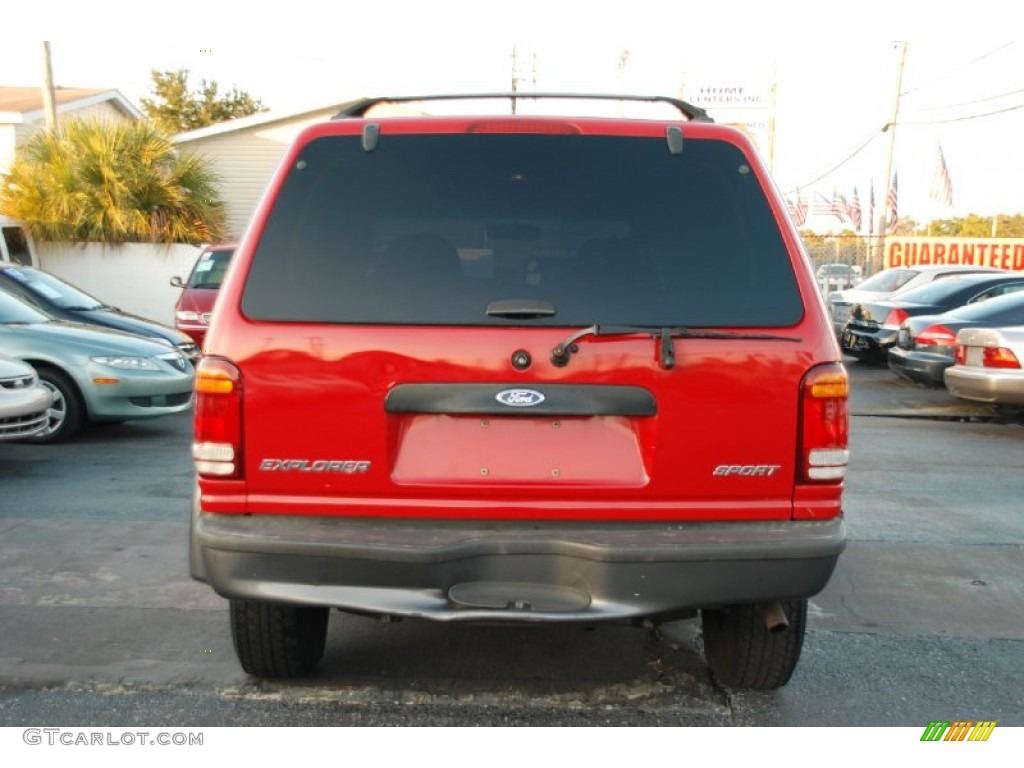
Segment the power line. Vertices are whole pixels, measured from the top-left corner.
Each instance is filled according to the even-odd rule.
[[[927,87],[943,79],[956,72],[982,60],[1004,49],[1015,44],[1011,41],[1000,46],[982,55],[961,64],[916,87],[905,90],[900,93],[901,97],[922,89]]]
[[[826,178],[849,162],[867,147],[880,133],[873,131],[843,159],[835,165],[812,180],[798,186],[794,189],[784,194],[791,194],[800,190],[814,185]],[[983,118],[1024,108],[1024,104],[1019,104],[1011,107],[973,115],[927,121],[899,121],[896,126],[908,126],[929,125],[963,121]],[[882,133],[890,126],[886,125],[881,131]]]
[[[914,121],[906,122],[900,121],[899,125],[929,125],[972,120],[1004,113],[1024,108],[1024,104],[1021,104],[980,114],[943,119],[927,121]]]
[[[874,130],[854,149],[843,159],[831,168],[810,181],[800,185],[795,189],[784,193],[787,195],[800,190],[814,185],[826,178],[850,161],[859,154],[875,139],[885,130],[883,127],[882,131]]]
[[[1002,98],[1024,92],[1024,88],[1020,88],[1012,91],[980,98],[969,101],[946,105],[929,107],[916,107],[915,110],[920,111],[931,111],[947,109],[952,109]]]

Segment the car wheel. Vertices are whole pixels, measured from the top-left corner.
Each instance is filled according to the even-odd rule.
[[[754,604],[730,606],[712,610],[701,610],[706,659],[713,673],[721,683],[730,687],[765,690],[777,688],[787,683],[799,659],[805,633],[807,606],[806,598],[780,602],[790,626],[782,631],[770,632],[760,609]]]
[[[254,676],[278,678],[290,678],[309,674],[316,666],[324,653],[329,614],[329,608],[300,606],[236,599],[231,599],[230,604],[231,630],[237,656],[245,672]]]
[[[47,367],[39,367],[38,374],[42,385],[52,393],[53,400],[48,411],[48,423],[44,430],[28,440],[34,443],[54,443],[66,440],[79,430],[86,416],[82,397],[77,387],[71,379],[61,371]]]

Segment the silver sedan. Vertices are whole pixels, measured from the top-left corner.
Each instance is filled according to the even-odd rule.
[[[961,398],[1001,405],[1024,406],[1024,326],[997,329],[967,328],[959,331],[956,338],[955,365],[945,370],[945,383],[951,394]]]
[[[55,442],[69,438],[87,421],[117,422],[134,419],[148,419],[185,410],[191,406],[194,371],[190,362],[172,345],[117,331],[56,320],[11,295],[0,292],[0,352],[28,363],[35,368],[42,384],[53,396],[46,424],[42,431],[29,439],[34,442]]]
[[[0,440],[12,440],[30,437],[43,431],[48,425],[48,410],[51,406],[53,396],[49,389],[42,385],[34,369],[30,366],[18,360],[0,354]]]

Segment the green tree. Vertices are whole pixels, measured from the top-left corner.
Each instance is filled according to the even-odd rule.
[[[218,95],[218,83],[203,80],[195,92],[190,91],[188,82],[189,74],[187,69],[166,72],[151,71],[153,99],[141,98],[144,113],[161,129],[171,134],[192,130],[225,121],[266,111],[263,103],[246,92],[234,88],[224,95]]]
[[[890,228],[888,234],[893,235],[904,235],[902,236],[914,235],[918,227],[918,223],[912,217],[900,217],[897,221],[894,227]]]
[[[939,219],[933,220],[926,226],[919,226],[914,234],[920,235],[945,236],[951,236],[971,238],[988,238],[992,237],[993,223],[992,216],[983,216],[972,213],[963,218]],[[1002,238],[1024,237],[1024,214],[998,214],[997,219],[996,236]]]
[[[213,242],[222,239],[224,227],[224,207],[217,194],[216,177],[205,160],[196,155],[177,151],[168,136],[149,123],[111,123],[92,120],[66,122],[59,133],[38,132],[19,148],[9,172],[0,178],[0,212],[23,222],[36,239],[58,242],[101,242],[113,244],[127,242]]]

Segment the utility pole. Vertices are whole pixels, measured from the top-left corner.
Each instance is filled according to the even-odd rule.
[[[513,45],[511,60],[512,64],[511,65],[511,114],[516,115],[516,95],[518,88],[517,55],[516,47]]]
[[[879,238],[873,271],[877,272],[883,268],[889,206],[888,202],[892,179],[892,171],[896,133],[896,128],[898,120],[903,75],[908,44],[904,41],[899,44],[899,58],[896,87],[894,95],[891,121],[882,129],[889,132],[889,140],[886,169],[883,185],[885,203],[881,208],[879,224]]]
[[[626,84],[625,72],[627,63],[630,57],[630,52],[624,49],[620,52],[618,65],[619,77],[619,90],[620,96],[625,96]],[[620,99],[620,116],[625,116],[625,109],[624,100]]]
[[[42,89],[46,131],[51,134],[55,133],[58,128],[55,101],[55,93],[52,70],[49,42],[43,42],[44,64],[44,84]]]

